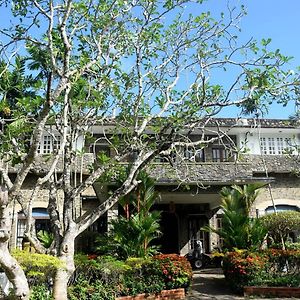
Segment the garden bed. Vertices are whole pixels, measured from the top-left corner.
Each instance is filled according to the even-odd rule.
[[[139,294],[135,296],[125,296],[116,298],[116,300],[144,300],[142,299],[151,300],[171,300],[184,299],[185,297],[185,290],[182,288],[177,288],[179,289],[165,290],[164,290],[157,294]]]
[[[249,286],[245,286],[244,289],[244,296],[267,296],[286,297],[300,297],[300,287],[267,287]]]

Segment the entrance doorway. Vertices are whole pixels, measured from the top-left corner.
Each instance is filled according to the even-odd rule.
[[[178,218],[176,214],[172,212],[163,211],[161,217],[161,226],[162,236],[159,240],[159,244],[161,245],[161,252],[165,254],[174,253],[179,253],[179,249],[178,230]]]

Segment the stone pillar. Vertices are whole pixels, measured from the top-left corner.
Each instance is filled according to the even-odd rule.
[[[117,203],[107,211],[107,215],[108,227],[108,233],[111,229],[111,224],[110,224],[112,220],[114,220],[118,218],[118,203]]]

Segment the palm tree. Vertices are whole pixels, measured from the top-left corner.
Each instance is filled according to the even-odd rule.
[[[125,259],[129,257],[146,257],[151,255],[157,253],[158,247],[151,244],[153,240],[159,237],[161,233],[159,221],[160,221],[161,213],[157,211],[150,211],[153,205],[160,195],[155,191],[154,180],[149,177],[145,172],[141,172],[138,176],[140,183],[133,192],[121,201],[121,205],[123,206],[125,213],[125,217],[121,216],[117,219],[111,222],[112,227],[111,231],[112,233],[108,241],[116,246],[114,247],[118,249],[116,254]],[[134,207],[130,215],[129,208],[128,210],[130,204]]]
[[[245,249],[251,247],[259,247],[261,244],[266,234],[266,229],[263,227],[258,219],[252,219],[249,215],[251,207],[256,199],[260,188],[264,185],[261,184],[250,184],[241,186],[234,185],[230,187],[223,187],[220,193],[222,200],[221,208],[223,211],[222,228],[218,229],[215,229],[210,226],[205,226],[203,229],[207,231],[212,231],[218,234],[223,239],[225,248],[230,250],[234,248]]]

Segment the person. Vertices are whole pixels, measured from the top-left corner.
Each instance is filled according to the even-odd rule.
[[[202,242],[200,240],[196,240],[194,247],[194,258],[200,258],[202,253],[203,253],[203,251]]]

